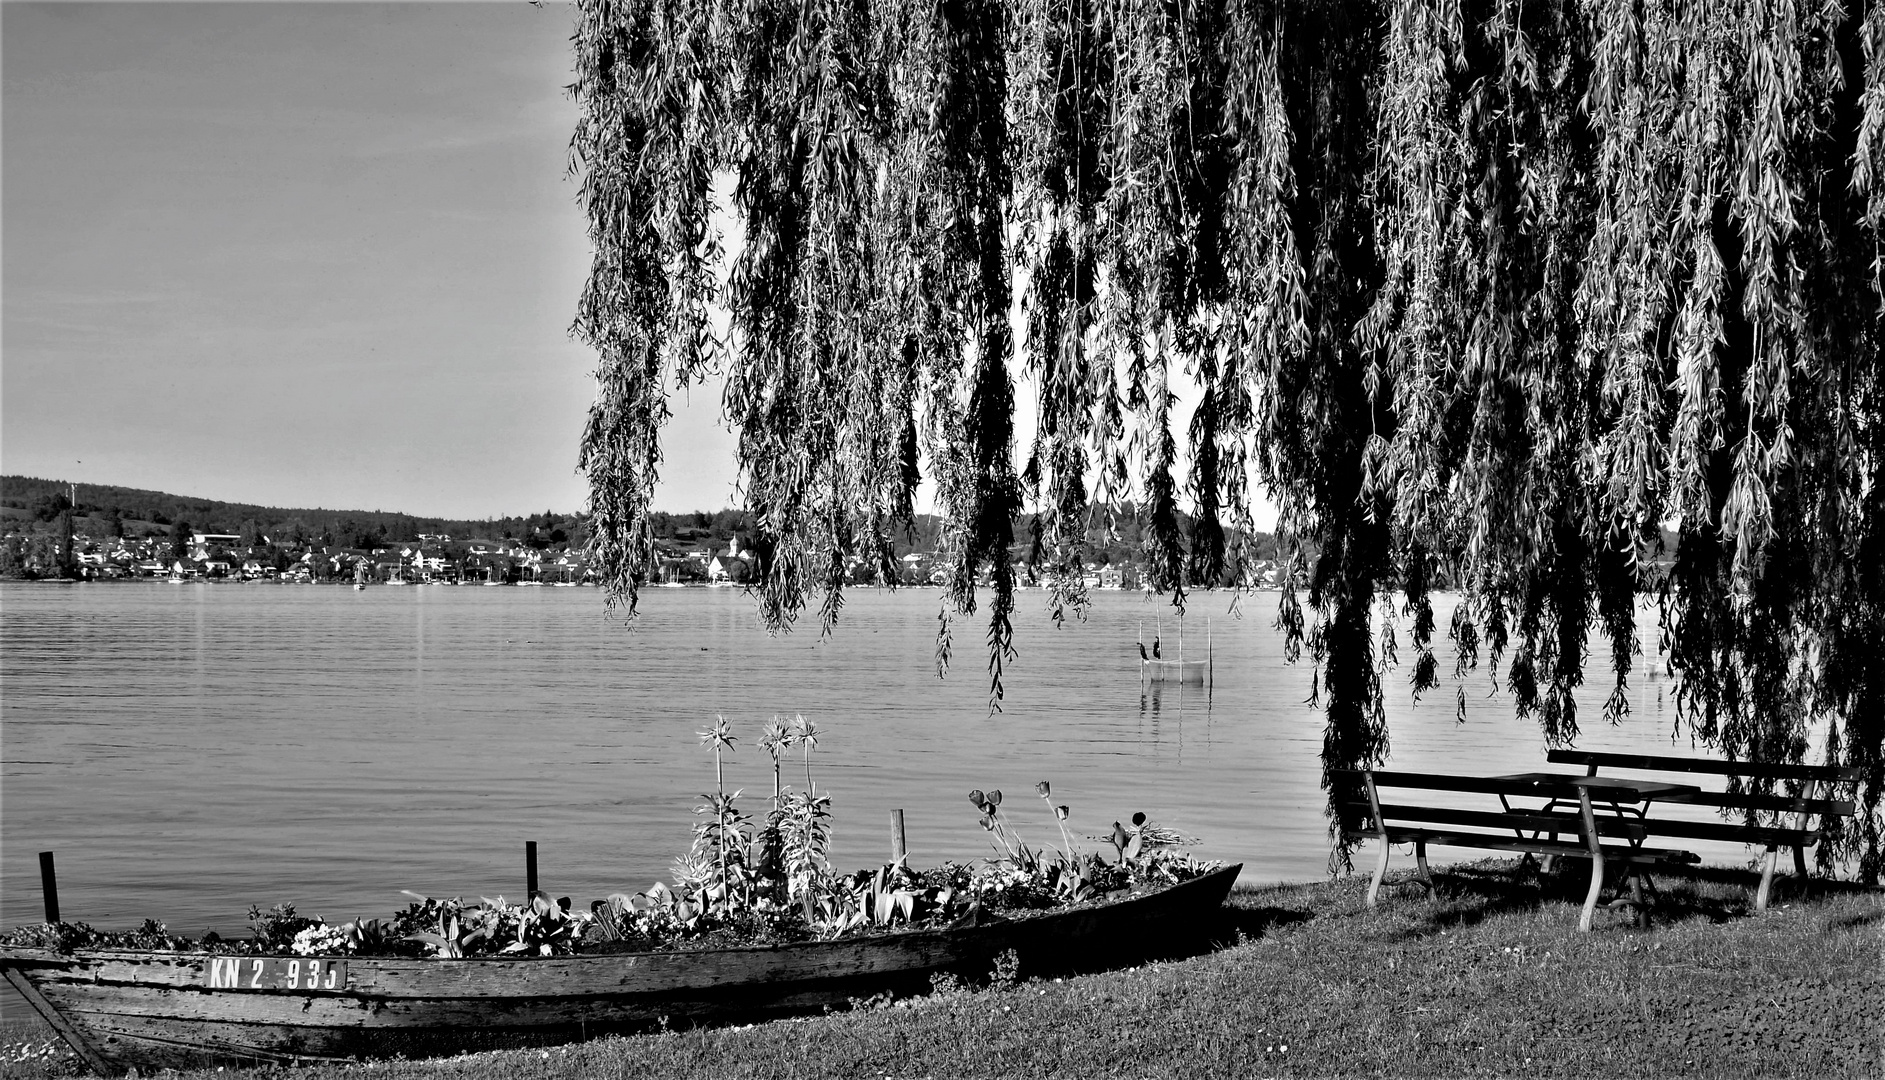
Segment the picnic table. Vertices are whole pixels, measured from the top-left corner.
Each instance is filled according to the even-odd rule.
[[[1606,811],[1617,817],[1629,817],[1644,827],[1624,833],[1625,842],[1640,849],[1648,836],[1657,831],[1649,820],[1650,809],[1658,802],[1686,802],[1700,795],[1701,790],[1697,784],[1633,777],[1564,774],[1547,772],[1509,774],[1505,779],[1534,783],[1548,800],[1540,811],[1553,814],[1561,807],[1582,809],[1587,801],[1592,812]],[[1631,898],[1617,903],[1631,906],[1639,921],[1646,919],[1647,908],[1643,893],[1646,887],[1654,891],[1653,885],[1643,872],[1646,864],[1625,861],[1617,886],[1619,891],[1626,880],[1631,887]],[[1545,855],[1544,870],[1552,870],[1558,855]],[[1568,787],[1589,798],[1568,798],[1562,793]],[[1506,796],[1500,796],[1508,810],[1512,809]]]
[[[1857,783],[1857,768],[1551,750],[1548,762],[1585,766],[1583,775],[1540,771],[1485,777],[1363,769],[1330,771],[1331,780],[1350,789],[1337,801],[1350,825],[1342,830],[1346,840],[1378,839],[1382,850],[1365,902],[1373,908],[1385,876],[1392,844],[1413,844],[1421,883],[1432,886],[1425,853],[1428,844],[1506,850],[1542,857],[1549,869],[1559,857],[1588,858],[1593,865],[1579,929],[1588,931],[1610,866],[1623,868],[1617,884],[1630,883],[1630,898],[1613,900],[1611,905],[1632,907],[1639,921],[1647,915],[1642,891],[1654,888],[1642,871],[1650,867],[1681,869],[1701,863],[1692,851],[1649,845],[1650,838],[1726,841],[1766,848],[1766,861],[1753,906],[1758,912],[1768,905],[1780,847],[1791,848],[1799,876],[1807,878],[1804,849],[1818,841],[1827,820],[1855,814],[1854,801],[1836,797],[1839,788]],[[1451,797],[1497,795],[1499,810],[1383,800],[1381,788],[1437,792]],[[1742,820],[1699,821],[1651,811],[1679,803],[1741,813]],[[1616,774],[1617,770],[1727,776],[1728,791],[1711,791],[1689,781]],[[1785,795],[1772,790],[1783,783],[1793,789]]]
[[[1646,807],[1657,799],[1692,793],[1692,786],[1612,777],[1597,778],[1545,773],[1485,777],[1363,769],[1331,771],[1331,779],[1358,780],[1366,798],[1343,799],[1341,805],[1363,824],[1343,831],[1349,840],[1376,839],[1381,843],[1379,858],[1365,903],[1373,908],[1385,877],[1392,845],[1413,844],[1421,883],[1433,886],[1425,851],[1429,844],[1513,851],[1550,858],[1564,856],[1590,859],[1591,877],[1579,926],[1588,932],[1611,865],[1634,867],[1696,863],[1700,857],[1684,850],[1647,846]],[[1436,792],[1451,796],[1491,794],[1499,798],[1499,810],[1383,800],[1383,788]],[[1633,877],[1632,902],[1640,918],[1643,911],[1640,877]],[[1513,805],[1512,799],[1543,800],[1543,806]],[[1559,840],[1565,834],[1577,837],[1575,841]]]
[[[1535,771],[1507,775],[1499,779],[1532,784],[1538,796],[1548,799],[1540,812],[1553,813],[1563,807],[1567,812],[1581,807],[1581,798],[1566,793],[1568,789],[1579,793],[1588,792],[1593,810],[1604,810],[1616,815],[1629,815],[1645,822],[1652,806],[1659,800],[1666,802],[1686,802],[1700,794],[1699,786],[1685,783],[1626,777],[1567,774]],[[1501,795],[1501,802],[1509,812],[1513,809],[1507,795]]]
[[[1697,785],[1666,781],[1624,777],[1538,772],[1508,774],[1504,779],[1534,783],[1542,792],[1562,789],[1567,786],[1580,790],[1590,790],[1593,800],[1605,803],[1608,808],[1621,812],[1631,812],[1642,818],[1656,799],[1682,800],[1700,793]],[[1635,799],[1621,799],[1613,796],[1625,792],[1634,793]],[[1554,801],[1564,801],[1561,796],[1555,796]],[[1572,799],[1567,802],[1574,805],[1578,800]]]
[[[1723,776],[1728,779],[1728,791],[1709,791],[1696,787],[1664,794],[1661,800],[1738,812],[1741,820],[1692,821],[1665,817],[1647,821],[1651,835],[1739,843],[1766,849],[1763,870],[1754,905],[1759,912],[1768,906],[1780,848],[1791,849],[1797,874],[1804,882],[1808,876],[1803,850],[1819,841],[1828,820],[1855,815],[1855,800],[1838,798],[1840,789],[1856,787],[1861,771],[1855,767],[1623,754],[1560,749],[1547,752],[1549,763],[1585,766],[1587,779],[1652,784],[1662,781],[1621,777],[1612,772],[1599,776],[1599,769]],[[1781,794],[1772,789],[1784,785],[1793,791]]]

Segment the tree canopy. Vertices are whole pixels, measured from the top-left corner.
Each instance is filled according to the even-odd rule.
[[[1854,856],[1868,881],[1884,869],[1879,798],[1885,777],[1885,435],[1880,356],[1880,218],[1885,215],[1885,7],[1736,0],[837,0],[578,0],[573,156],[595,256],[573,331],[598,352],[600,392],[582,438],[597,559],[628,604],[653,550],[647,523],[669,393],[721,369],[758,551],[756,594],[773,626],[816,604],[826,625],[837,619],[847,559],[884,560],[924,478],[934,483],[954,613],[975,612],[977,572],[987,572],[987,645],[996,694],[1010,645],[1013,522],[1028,507],[1057,608],[1077,608],[1089,518],[1134,499],[1153,585],[1176,593],[1246,561],[1253,493],[1275,500],[1280,541],[1309,587],[1282,595],[1278,624],[1317,666],[1327,768],[1372,764],[1388,749],[1382,687],[1400,646],[1378,608],[1404,605],[1416,691],[1438,685],[1432,588],[1445,580],[1461,595],[1448,629],[1462,669],[1486,657],[1553,745],[1573,740],[1592,631],[1609,642],[1609,720],[1626,712],[1639,598],[1654,597],[1687,731],[1737,758],[1797,760],[1817,738],[1825,757],[1864,768],[1864,810],[1821,858]],[[742,238],[733,257],[714,231],[716,178],[728,175]],[[1016,432],[1017,371],[1037,390],[1034,431]],[[1678,536],[1668,571],[1657,570],[1665,524]],[[1176,384],[1197,394],[1182,432]]]

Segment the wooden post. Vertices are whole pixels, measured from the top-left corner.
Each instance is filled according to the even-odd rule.
[[[1142,694],[1148,677],[1149,665],[1145,659],[1146,653],[1143,643],[1142,618],[1136,623],[1135,642],[1141,657],[1141,665],[1140,670],[1141,674]]]
[[[525,841],[526,855],[527,897],[533,897],[538,891],[537,845],[535,841]]]
[[[54,853],[49,850],[39,853],[45,921],[49,923],[57,923],[61,921],[58,900],[54,862]]]
[[[890,811],[891,821],[891,846],[893,862],[903,860],[907,855],[907,849],[904,819],[904,811],[900,809],[894,809]]]
[[[45,922],[58,922],[58,875],[53,874],[53,852],[40,852],[40,893],[45,899]]]

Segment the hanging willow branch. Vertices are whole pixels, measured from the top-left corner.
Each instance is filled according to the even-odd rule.
[[[1573,0],[767,0],[580,0],[575,40],[580,121],[570,152],[596,253],[573,332],[597,351],[600,392],[583,439],[597,565],[629,607],[653,553],[647,522],[669,392],[723,369],[745,496],[758,521],[756,596],[769,626],[785,628],[811,603],[829,631],[855,562],[894,577],[893,544],[931,481],[948,575],[938,661],[984,586],[992,706],[1012,652],[1017,522],[1032,509],[1031,557],[1052,585],[1050,612],[1078,615],[1089,530],[1138,515],[1149,582],[1182,604],[1189,589],[1250,580],[1253,483],[1273,502],[1292,580],[1276,615],[1291,657],[1310,652],[1329,771],[1385,760],[1385,707],[1409,625],[1412,692],[1438,685],[1433,590],[1454,589],[1454,678],[1485,660],[1551,744],[1571,742],[1587,725],[1574,706],[1594,631],[1608,643],[1608,723],[1627,714],[1639,604],[1654,596],[1677,685],[1678,727],[1735,757],[1843,760],[1865,771],[1864,812],[1819,850],[1875,881],[1885,867],[1880,808],[1885,772],[1885,409],[1878,319],[1885,316],[1885,10],[1826,2]],[[742,230],[731,260],[711,228],[719,208]],[[1033,389],[1035,429],[1016,431],[1016,394]]]

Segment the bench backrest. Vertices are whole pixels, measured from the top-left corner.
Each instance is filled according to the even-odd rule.
[[[1851,816],[1856,810],[1853,801],[1829,797],[1837,786],[1858,781],[1860,771],[1857,767],[1820,766],[1622,754],[1569,750],[1551,750],[1546,757],[1554,764],[1584,765],[1589,775],[1597,775],[1600,768],[1697,773],[1794,782],[1803,785],[1792,795],[1745,792],[1701,792],[1678,801],[1728,810],[1796,814],[1795,827],[1804,829],[1810,816],[1833,817]]]
[[[1810,781],[1836,784],[1858,781],[1861,770],[1856,767],[1818,766],[1787,763],[1768,763],[1665,756],[1637,755],[1558,749],[1548,751],[1547,759],[1552,763],[1586,766],[1593,774],[1598,768],[1613,768],[1698,773],[1790,781]]]
[[[1371,772],[1376,788],[1403,788],[1501,795],[1559,797],[1576,800],[1578,787],[1568,782],[1554,783],[1496,777],[1485,777],[1376,770],[1330,770],[1330,776],[1360,779]],[[1628,791],[1606,791],[1603,798],[1608,802],[1633,803],[1641,800],[1636,793]]]
[[[1650,833],[1640,817],[1628,814],[1593,814],[1582,777],[1493,777],[1372,770],[1330,770],[1330,777],[1354,781],[1358,792],[1343,794],[1338,805],[1372,824],[1369,833],[1392,829],[1439,830],[1443,843],[1533,851],[1550,851],[1538,837],[1549,833],[1551,845],[1557,845],[1560,834],[1575,838],[1571,843],[1588,847],[1619,838],[1639,845]],[[1500,796],[1501,809],[1422,805],[1396,801],[1380,793],[1386,790],[1434,791],[1449,794],[1487,794]],[[1596,798],[1606,806],[1642,801],[1638,792],[1601,785]],[[1525,805],[1510,806],[1503,797],[1517,796]],[[1457,832],[1459,826],[1491,831]],[[1536,808],[1539,799],[1550,800],[1544,808]]]

